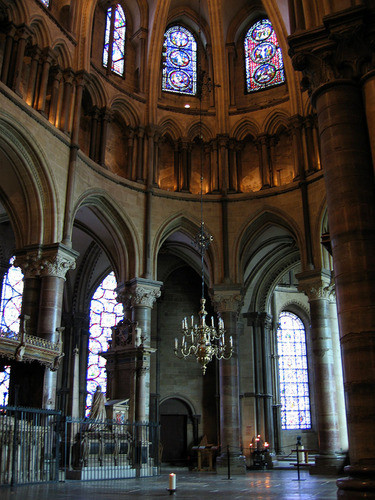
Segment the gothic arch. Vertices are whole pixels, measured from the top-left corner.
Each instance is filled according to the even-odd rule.
[[[65,69],[68,68],[72,67],[72,57],[70,52],[64,39],[57,39],[56,41],[55,39],[53,46],[53,50],[55,51],[57,58],[56,56],[57,61],[61,68]]]
[[[284,129],[288,128],[289,124],[289,119],[290,117],[288,113],[283,111],[277,110],[279,111],[271,111],[265,119],[263,125],[263,130],[270,135],[276,135],[280,129]]]
[[[40,16],[33,16],[30,27],[33,32],[33,42],[37,44],[41,48],[50,47],[52,44],[51,35],[48,27],[46,23],[44,18]]]
[[[239,121],[232,129],[230,133],[230,136],[239,141],[240,141],[246,138],[246,136],[251,135],[254,139],[259,135],[260,131],[258,124],[253,121],[246,118]]]
[[[123,118],[127,126],[134,127],[138,126],[140,122],[139,116],[137,111],[132,104],[122,96],[120,97],[115,97],[109,105],[112,111],[117,111]]]
[[[180,250],[174,249],[174,254],[182,258],[193,268],[200,274],[201,270],[201,264],[199,255],[192,243],[195,236],[200,230],[200,222],[191,220],[182,213],[175,214],[167,219],[157,232],[154,239],[153,252],[152,251],[155,273],[157,269],[157,258],[162,245],[175,233],[180,232],[186,237],[186,241],[179,243]],[[215,276],[218,276],[220,261],[218,248],[214,238],[205,255],[205,263],[207,267],[207,274],[204,279],[208,283],[215,283]],[[207,230],[212,235],[208,227]]]
[[[169,117],[166,117],[161,120],[159,124],[159,128],[161,136],[165,136],[169,135],[170,136],[172,140],[176,141],[183,136],[182,131],[182,130],[177,121],[173,118]]]
[[[15,126],[13,122],[4,111],[0,116],[0,148],[2,171],[2,192],[3,202],[10,216],[15,233],[16,247],[21,249],[26,245],[56,242],[57,237],[57,225],[55,217],[58,212],[57,207],[56,191],[48,174],[47,163],[35,138],[31,137],[26,138],[22,130]],[[17,186],[18,197],[11,196],[15,191],[15,186]]]
[[[135,227],[129,218],[124,212],[113,200],[108,193],[97,189],[90,189],[81,195],[76,204],[74,212],[75,225],[79,220],[83,226],[85,231],[104,249],[115,273],[119,280],[125,280],[137,275],[140,259],[140,243],[137,231]],[[79,209],[86,209],[84,215],[80,216]]]

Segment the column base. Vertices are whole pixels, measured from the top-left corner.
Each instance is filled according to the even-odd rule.
[[[230,453],[229,456],[229,463],[230,467],[228,472],[228,453],[224,453],[217,457],[216,462],[216,470],[217,474],[226,475],[246,475],[246,457],[242,455]]]
[[[339,475],[343,470],[344,464],[345,466],[346,455],[332,454],[334,455],[317,455],[315,458],[315,464],[309,468],[309,473],[312,475],[320,475],[318,474],[327,475]]]
[[[375,465],[367,466],[349,466],[344,467],[344,472],[349,476],[338,479],[336,483],[338,487],[337,498],[342,499],[348,499],[353,500],[366,498],[367,499],[375,499]]]

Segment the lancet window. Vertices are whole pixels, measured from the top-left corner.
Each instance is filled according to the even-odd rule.
[[[103,56],[103,66],[110,69],[114,73],[115,73],[123,77],[125,65],[125,44],[126,20],[124,11],[120,4],[111,6],[107,10]]]
[[[310,399],[309,392],[308,367],[307,359],[305,327],[301,319],[296,315],[290,312],[281,312],[279,320],[279,327],[277,331],[277,345],[279,360],[280,395],[281,411],[281,425],[283,430],[294,429],[306,429],[311,428]]]
[[[197,91],[197,43],[192,33],[182,26],[175,25],[171,27],[166,31],[164,36],[163,55],[162,90],[175,93],[195,95]]]
[[[115,290],[117,286],[117,282],[114,273],[110,272],[103,280],[97,288],[91,300],[90,307],[90,318],[89,331],[88,354],[86,411],[88,416],[91,406],[93,395],[98,385],[100,385],[102,392],[106,393],[107,381],[105,366],[106,360],[98,353],[107,351],[109,346],[108,342],[111,338],[112,334],[111,328],[117,324],[123,317],[123,305],[117,302]]]
[[[248,31],[245,37],[244,45],[246,76],[246,86],[247,92],[252,92],[265,89],[285,82],[285,76],[284,67],[281,49],[278,42],[276,34],[271,23],[268,19],[262,19],[255,23]]]

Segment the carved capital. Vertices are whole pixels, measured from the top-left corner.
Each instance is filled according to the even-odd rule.
[[[121,297],[125,302],[125,304],[132,307],[141,306],[152,308],[157,298],[159,298],[161,294],[160,287],[161,289],[162,284],[161,282],[149,280],[141,278],[136,278],[126,283],[126,288],[122,292]]]
[[[215,308],[218,313],[231,312],[236,312],[238,315],[243,304],[243,294],[241,288],[223,287],[216,287],[210,291],[210,296]]]
[[[60,245],[54,245],[48,248],[44,248],[41,258],[40,275],[43,276],[52,276],[64,279],[68,270],[75,269],[76,263],[76,258],[78,257],[78,253]]]
[[[328,271],[323,271],[319,272],[313,271],[306,271],[308,272],[301,273],[296,276],[299,282],[298,285],[298,290],[306,294],[310,302],[316,300],[324,299],[329,301],[331,296],[332,290],[332,274]]]
[[[366,9],[362,7],[355,7],[333,15],[325,16],[323,26],[315,30],[298,33],[289,37],[290,55],[295,69],[303,73],[302,86],[312,93],[323,85],[342,79],[349,80],[356,80],[361,77],[363,72],[367,72],[369,65],[372,65],[374,56],[372,52],[370,34],[371,30],[366,30]]]

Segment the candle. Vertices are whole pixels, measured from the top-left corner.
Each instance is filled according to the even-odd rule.
[[[175,339],[175,350],[179,349],[178,348],[178,341],[176,337]]]
[[[233,340],[231,335],[229,341],[230,339],[230,347],[233,347]]]
[[[169,490],[176,490],[176,475],[174,473],[170,473],[169,476]]]
[[[214,319],[212,315],[211,318],[211,327],[214,327]]]
[[[191,315],[191,325],[193,328],[194,324],[194,317],[195,316]]]

